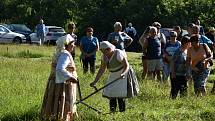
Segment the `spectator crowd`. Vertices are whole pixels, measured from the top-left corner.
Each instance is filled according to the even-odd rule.
[[[195,96],[204,96],[207,94],[206,90],[206,86],[213,62],[214,43],[215,35],[215,29],[212,27],[208,29],[204,29],[200,24],[199,19],[194,23],[187,24],[187,34],[183,34],[183,31],[180,26],[174,26],[169,33],[170,37],[166,37],[161,31],[161,25],[159,22],[155,22],[148,26],[140,37],[138,37],[137,31],[130,22],[123,32],[122,23],[116,22],[113,26],[113,31],[108,35],[107,39],[99,43],[98,38],[93,35],[94,30],[91,26],[86,28],[86,36],[81,37],[79,47],[81,52],[80,59],[82,63],[83,73],[87,73],[90,69],[91,74],[95,74],[97,71],[95,79],[89,86],[94,87],[104,73],[107,68],[109,72],[108,78],[105,84],[117,81],[103,90],[103,96],[109,99],[110,112],[115,112],[118,104],[120,113],[126,111],[126,104],[125,102],[126,98],[136,96],[136,94],[130,94],[130,92],[134,93],[134,92],[138,93],[138,83],[134,71],[128,61],[126,52],[128,48],[133,51],[137,51],[137,46],[142,46],[142,79],[157,80],[162,83],[166,83],[170,80],[171,89],[170,94],[170,98],[175,99],[177,98],[178,93],[180,93],[180,97],[187,97],[188,82],[193,80],[193,85]],[[75,103],[76,99],[76,87],[78,82],[75,64],[75,46],[77,42],[77,37],[75,34],[76,25],[72,22],[68,24],[68,33],[57,40],[57,47],[52,62],[52,67],[50,76],[48,80],[47,87],[45,92],[41,114],[42,118],[47,119],[53,119],[72,120],[76,113],[76,107]],[[99,50],[102,52],[100,69],[99,67],[98,73],[95,65],[97,58],[96,54]],[[43,43],[43,21],[41,20],[38,26],[38,34],[41,38],[41,42]],[[215,84],[211,92],[215,95]],[[131,82],[133,84],[129,90],[128,88]]]

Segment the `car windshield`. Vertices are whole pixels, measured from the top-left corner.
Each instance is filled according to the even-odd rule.
[[[2,26],[0,26],[0,31],[3,32],[7,32],[9,31]]]
[[[65,32],[63,28],[49,28],[49,31],[52,32]]]
[[[12,24],[12,25],[14,29],[14,30],[27,31],[31,31],[26,25],[20,24]]]

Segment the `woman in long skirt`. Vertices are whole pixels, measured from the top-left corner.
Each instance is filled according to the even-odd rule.
[[[107,41],[104,41],[100,43],[100,49],[103,54],[100,68],[94,81],[89,85],[94,86],[95,86],[98,81],[105,71],[107,67],[109,71],[109,76],[106,82],[106,84],[107,84],[117,79],[119,79],[113,83],[105,88],[104,87],[103,96],[108,98],[110,102],[109,101],[110,106],[110,110],[111,112],[115,112],[116,111],[117,103],[118,101],[119,110],[120,112],[124,112],[125,110],[125,99],[127,96],[127,76],[129,68],[129,64],[128,63],[126,54],[124,51],[117,49],[115,49],[115,46],[111,44],[111,43]]]
[[[56,120],[69,121],[73,120],[74,113],[75,115],[76,113],[76,107],[75,103],[76,99],[76,90],[77,76],[75,64],[72,57],[70,52],[72,51],[75,45],[74,44],[74,40],[71,36],[71,35],[68,34],[59,38],[57,41],[57,45],[56,52],[52,60],[52,64],[51,73],[49,77],[47,85],[44,96],[41,112],[41,118],[44,120]]]

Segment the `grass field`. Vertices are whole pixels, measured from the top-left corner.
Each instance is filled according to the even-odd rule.
[[[150,80],[142,80],[140,77],[142,68],[141,63],[141,53],[128,53],[129,62],[135,70],[139,80],[141,93],[138,96],[132,99],[128,99],[126,103],[127,104],[127,108],[126,112],[122,113],[117,112],[113,114],[107,114],[109,110],[108,100],[101,96],[101,92],[91,97],[84,102],[102,111],[104,114],[98,114],[94,111],[81,104],[78,104],[78,112],[79,116],[75,121],[215,121],[215,96],[209,94],[205,97],[195,97],[193,93],[193,86],[189,87],[189,97],[185,98],[178,98],[174,100],[169,99],[170,87],[168,83],[164,84]],[[49,75],[52,55],[54,51],[54,46],[49,47],[45,46],[27,45],[0,45],[0,121],[40,121],[39,114],[47,80]],[[89,85],[96,76],[89,74],[83,75],[80,61],[78,56],[80,53],[77,48],[77,55],[75,60],[81,87],[82,95],[84,97],[94,91]],[[211,75],[207,84],[208,91],[211,89],[212,85],[211,81],[215,75]],[[107,74],[102,77],[102,78],[97,87],[103,86],[103,83],[106,78]],[[98,53],[96,66],[98,71],[100,61],[100,57],[101,53]]]

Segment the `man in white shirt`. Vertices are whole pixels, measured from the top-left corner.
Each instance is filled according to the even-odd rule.
[[[129,22],[128,27],[125,28],[124,32],[128,34],[128,35],[134,39],[133,37],[135,37],[137,33],[136,29],[132,26],[132,23],[130,23]]]

